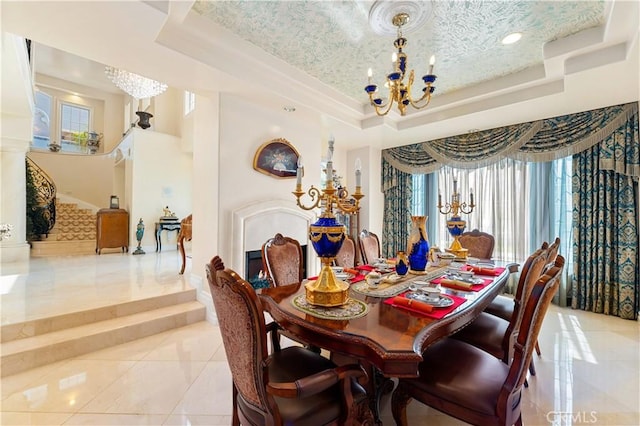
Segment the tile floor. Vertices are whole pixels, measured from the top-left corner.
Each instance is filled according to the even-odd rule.
[[[218,328],[206,321],[3,378],[1,382],[1,425],[230,425],[231,381]],[[640,425],[640,328],[638,322],[555,307],[547,313],[540,340],[542,358],[535,358],[537,375],[529,379],[530,387],[524,391],[523,418],[525,425]],[[2,267],[2,323],[36,317],[46,311],[60,313],[60,309],[139,296],[146,292],[162,292],[173,286],[188,286],[188,278],[177,275],[180,262],[176,252],[169,251],[138,256],[111,254],[96,256],[50,259],[34,259],[29,265]],[[462,423],[413,401],[409,406],[410,425],[458,425]],[[383,414],[384,425],[393,425],[386,397]]]

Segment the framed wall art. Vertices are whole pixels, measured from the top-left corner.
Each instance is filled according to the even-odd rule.
[[[297,166],[299,155],[297,151],[286,139],[278,138],[267,142],[259,147],[254,157],[253,164],[254,169],[264,174],[279,178],[292,178],[296,176]]]
[[[115,195],[111,195],[110,200],[110,209],[119,209],[119,197]]]

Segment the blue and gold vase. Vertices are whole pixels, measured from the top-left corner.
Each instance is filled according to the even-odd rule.
[[[428,238],[426,230],[426,226],[427,216],[412,216],[412,230],[408,239],[408,245],[407,250],[410,268],[409,272],[413,274],[425,274],[428,261],[429,247]]]
[[[409,261],[407,256],[405,252],[403,251],[399,251],[396,256],[396,261],[395,270],[397,275],[403,276],[407,274],[409,269]]]
[[[313,247],[320,258],[323,265],[321,271],[316,280],[308,282],[305,286],[307,301],[312,304],[323,306],[338,306],[347,302],[348,298],[348,290],[349,286],[346,282],[338,280],[331,266],[344,241],[346,230],[345,226],[339,223],[334,216],[325,215],[321,217],[313,224],[309,226],[309,236]]]

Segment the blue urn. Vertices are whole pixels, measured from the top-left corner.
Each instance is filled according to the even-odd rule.
[[[345,238],[345,227],[337,221],[335,217],[320,217],[316,222],[309,227],[309,236],[314,249],[320,258],[335,258],[342,245]]]
[[[424,274],[426,270],[428,260],[429,246],[426,230],[426,224],[427,216],[412,216],[412,230],[408,240],[408,247],[407,249],[410,269],[409,272],[416,274]]]
[[[396,256],[396,262],[395,269],[397,274],[401,276],[403,276],[407,274],[409,269],[409,262],[408,258],[405,253],[406,252],[400,251],[399,251]]]

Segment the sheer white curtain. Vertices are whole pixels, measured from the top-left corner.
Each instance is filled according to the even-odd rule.
[[[480,169],[467,170],[444,167],[438,172],[438,187],[441,194],[443,203],[450,201],[453,190],[453,181],[455,177],[461,202],[469,203],[472,189],[476,206],[470,214],[461,214],[462,219],[467,221],[467,230],[477,229],[495,236],[494,258],[506,261],[523,262],[532,251],[531,221],[528,214],[531,195],[527,163],[505,159]],[[441,241],[437,242],[440,247],[448,247],[453,239],[447,231],[446,222],[450,215],[439,214],[437,218],[437,229],[445,231],[438,234]]]
[[[470,203],[470,194],[472,189],[476,206],[470,214],[461,214],[462,219],[467,221],[467,230],[477,229],[494,235],[496,241],[493,257],[498,260],[521,263],[545,241],[550,243],[557,237],[561,238],[560,252],[566,259],[564,279],[556,303],[566,306],[566,284],[572,269],[572,221],[571,156],[551,162],[541,163],[527,163],[509,159],[505,159],[486,167],[471,170],[457,169],[446,166],[431,175],[413,175],[414,191],[412,203],[412,214],[429,214],[429,229],[430,245],[442,248],[449,247],[453,239],[447,231],[446,221],[452,214],[439,214],[436,206],[439,192],[443,203],[450,202],[453,189],[453,181],[455,177],[461,202]]]

